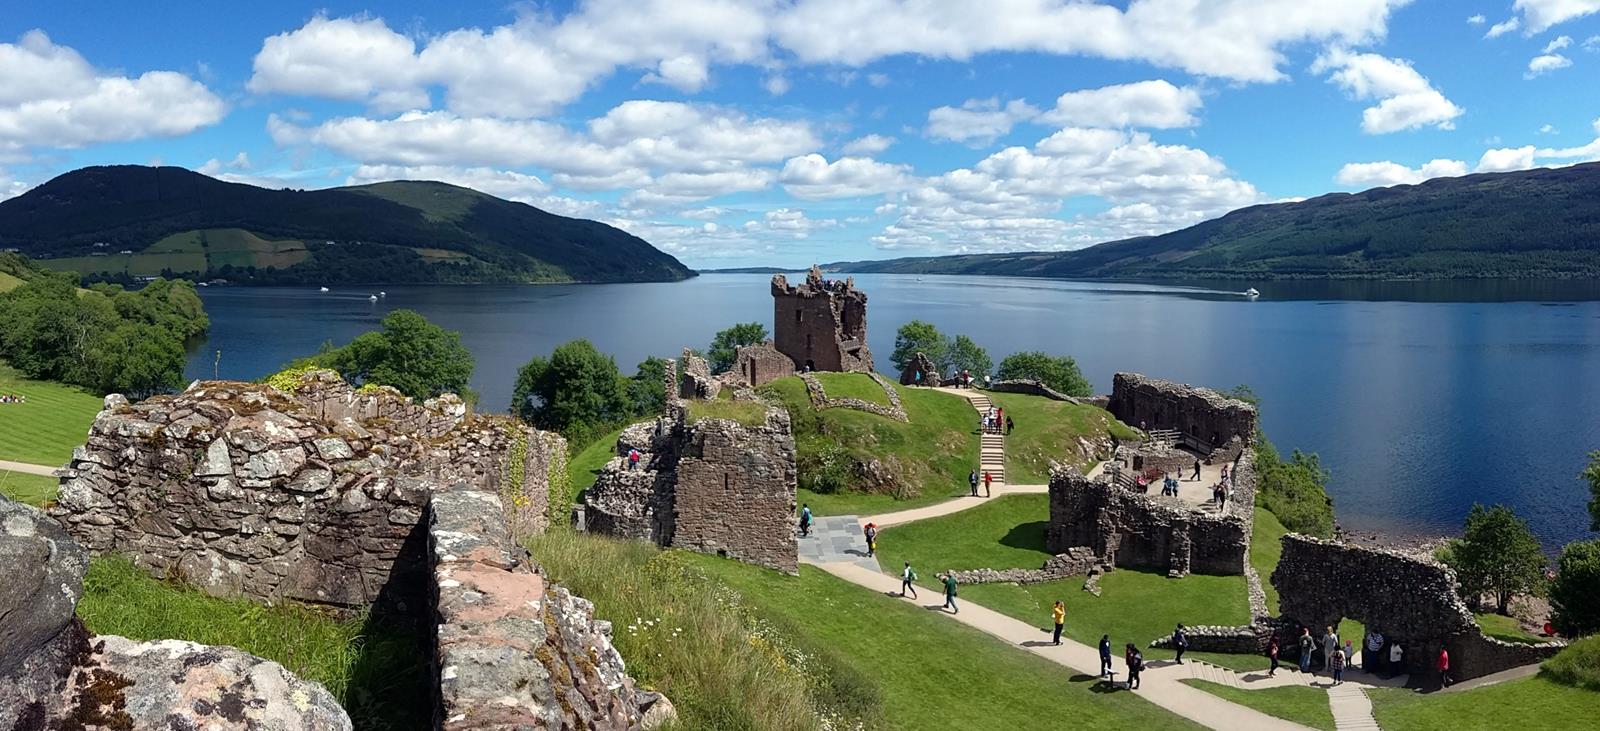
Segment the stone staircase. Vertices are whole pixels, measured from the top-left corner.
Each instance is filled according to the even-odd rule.
[[[1372,705],[1361,686],[1350,683],[1345,683],[1328,689],[1330,708],[1333,714],[1337,731],[1381,731],[1372,713]]]
[[[1188,669],[1190,678],[1203,680],[1232,688],[1244,689],[1244,685],[1239,678],[1239,674],[1233,670],[1199,660],[1187,659],[1184,664]]]
[[[987,472],[992,476],[992,487],[1000,487],[1005,485],[1005,450],[1003,434],[983,433],[980,442],[980,463],[979,468],[980,480],[983,473]],[[976,410],[980,418],[992,407],[993,403],[986,395],[978,392],[968,392],[963,394]]]

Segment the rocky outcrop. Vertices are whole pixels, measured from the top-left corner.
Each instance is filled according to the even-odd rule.
[[[610,640],[611,624],[594,619],[592,605],[559,586],[548,584],[507,529],[498,496],[461,485],[436,493],[430,507],[429,543],[434,564],[434,613],[437,624],[435,666],[439,677],[438,729],[647,729],[670,717],[670,703],[657,694],[637,689]]]
[[[1254,438],[1257,411],[1253,405],[1240,400],[1226,397],[1212,390],[1151,378],[1135,373],[1118,373],[1114,376],[1112,393],[1107,404],[1108,410],[1123,423],[1151,430],[1175,430],[1183,436],[1186,446],[1208,455],[1214,450],[1223,448],[1236,436],[1247,443]]]
[[[931,386],[939,386],[942,382],[942,374],[939,369],[927,355],[919,351],[915,353],[910,361],[902,371],[899,379],[900,385]]]
[[[321,685],[299,679],[279,665],[229,647],[213,647],[175,640],[138,642],[115,636],[91,636],[75,615],[89,554],[44,514],[0,496],[0,573],[6,577],[6,589],[0,592],[0,729],[87,728],[132,729],[178,728],[301,729],[308,731],[335,731],[352,728],[346,713]]]
[[[265,385],[203,381],[174,396],[159,396],[134,405],[112,394],[65,472],[54,516],[91,552],[123,552],[156,576],[178,575],[211,593],[298,600],[347,607],[378,603],[391,610],[420,608],[426,571],[421,523],[432,485],[460,481],[507,494],[507,514],[522,534],[542,531],[548,522],[550,472],[566,449],[558,436],[530,430],[507,418],[471,415],[453,394],[418,405],[388,387],[354,390],[329,371],[311,371],[286,392]]]

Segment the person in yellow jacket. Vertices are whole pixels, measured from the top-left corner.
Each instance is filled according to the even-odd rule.
[[[1053,645],[1060,645],[1066,611],[1063,601],[1058,600],[1055,603],[1052,610],[1054,624]]]

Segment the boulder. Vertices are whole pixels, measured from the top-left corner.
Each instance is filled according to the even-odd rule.
[[[921,385],[938,386],[941,382],[941,375],[938,368],[928,356],[921,352],[916,352],[900,376],[900,384],[905,385]],[[916,377],[920,373],[922,377],[920,381]]]

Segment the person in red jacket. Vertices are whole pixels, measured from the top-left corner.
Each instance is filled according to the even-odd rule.
[[[989,471],[985,470],[983,473],[983,482],[985,494],[984,497],[990,497],[991,493],[992,476]]]
[[[1441,647],[1436,666],[1440,677],[1441,687],[1448,687],[1452,682],[1449,674],[1450,666],[1449,654],[1446,648]]]

